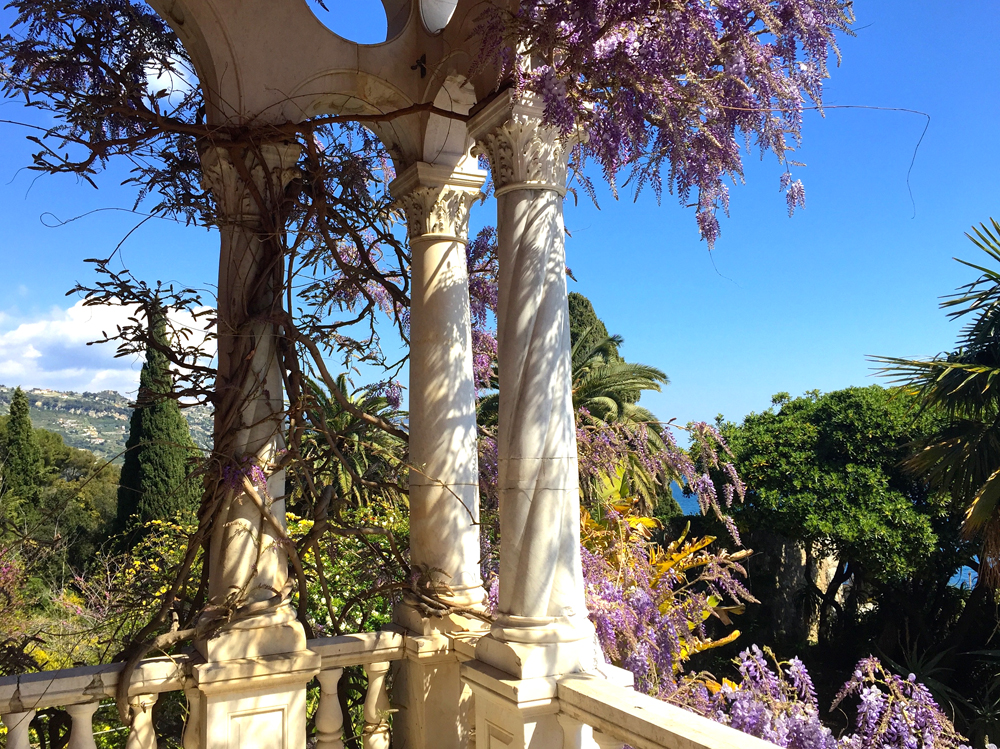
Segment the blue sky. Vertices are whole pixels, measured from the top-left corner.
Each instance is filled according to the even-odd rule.
[[[615,202],[604,190],[599,211],[586,200],[567,204],[568,262],[578,280],[569,287],[589,296],[610,330],[625,337],[624,356],[663,368],[672,380],[664,392],[642,399],[662,419],[712,419],[720,412],[733,419],[768,407],[773,392],[835,389],[874,382],[866,355],[931,355],[951,346],[958,328],[937,309],[938,298],[970,277],[951,257],[975,258],[978,252],[964,236],[970,226],[997,214],[998,137],[1000,4],[984,0],[959,3],[924,0],[858,0],[857,37],[841,39],[843,62],[826,86],[826,104],[915,109],[930,114],[931,124],[917,154],[910,180],[916,213],[905,180],[926,118],[901,112],[833,108],[807,117],[798,173],[807,186],[807,208],[789,219],[778,186],[780,166],[747,154],[746,184],[731,188],[731,216],[722,222],[723,236],[711,254],[698,238],[692,214],[667,195],[659,206],[650,194]],[[24,169],[32,150],[20,128],[0,123],[0,218],[6,234],[1,250],[6,281],[0,294],[0,384],[81,389],[103,386],[129,391],[138,369],[84,345],[114,318],[94,320],[64,295],[74,282],[92,278],[82,258],[108,255],[142,217],[108,208],[131,208],[132,192],[118,185],[125,173],[117,169],[101,178],[99,191],[68,177],[35,177]],[[218,257],[216,236],[204,230],[150,220],[122,243],[123,258],[140,276],[212,288]],[[380,31],[364,15],[379,8],[377,0],[333,2],[336,32],[368,42]],[[37,121],[37,116],[10,102],[0,105],[0,119]],[[474,215],[477,226],[490,220],[489,202]]]

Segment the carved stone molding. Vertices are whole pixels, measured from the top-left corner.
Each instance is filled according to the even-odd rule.
[[[519,189],[551,190],[565,196],[568,158],[577,140],[577,135],[563,136],[556,127],[544,125],[542,121],[544,111],[537,101],[531,98],[517,98],[509,91],[492,100],[468,122],[469,133],[476,143],[473,154],[486,156],[489,161],[497,197],[508,191]]]
[[[252,183],[247,185],[241,170],[233,160],[233,150],[223,146],[213,146],[205,149],[201,154],[203,185],[212,192],[216,199],[222,221],[233,222],[252,222],[259,218],[262,208],[272,210],[283,199],[285,188],[301,175],[295,166],[301,151],[300,145],[294,142],[276,142],[263,144],[253,149],[242,147],[237,149]]]
[[[449,238],[466,243],[468,235],[468,221],[471,205],[482,196],[480,189],[485,180],[485,174],[479,171],[462,172],[419,162],[406,169],[390,186],[391,193],[396,199],[396,206],[405,214],[410,240],[426,236]]]
[[[468,233],[468,219],[471,205],[478,196],[468,191],[446,187],[419,187],[397,199],[397,204],[405,215],[411,240],[426,235],[431,235],[452,237],[460,241],[466,241]]]

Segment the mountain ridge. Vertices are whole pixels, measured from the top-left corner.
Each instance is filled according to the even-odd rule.
[[[43,388],[23,388],[28,397],[31,408],[30,414],[33,426],[60,434],[68,445],[93,452],[104,459],[119,463],[123,460],[122,453],[128,436],[132,405],[130,399],[114,391],[86,392],[60,391]],[[203,448],[209,447],[212,439],[212,408],[202,405],[182,408],[195,443]],[[0,385],[0,415],[8,413],[11,398],[15,388]]]

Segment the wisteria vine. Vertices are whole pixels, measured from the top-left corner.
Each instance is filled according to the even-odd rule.
[[[804,204],[804,186],[788,169],[798,165],[789,155],[801,141],[803,113],[808,103],[820,108],[831,52],[839,57],[836,33],[849,34],[853,18],[851,0],[523,0],[514,12],[494,4],[480,17],[477,29],[484,43],[484,57],[522,88],[541,96],[547,120],[567,133],[580,126],[588,135],[577,156],[595,158],[614,191],[623,172],[635,193],[650,185],[658,198],[665,189],[696,209],[697,227],[711,248],[720,235],[717,213],[728,209],[727,179],[738,183],[743,177],[741,147],[754,141],[762,156],[771,151],[786,169],[780,182],[790,212]],[[583,185],[593,196],[593,186],[581,175]]]

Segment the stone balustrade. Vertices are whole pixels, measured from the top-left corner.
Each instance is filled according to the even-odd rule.
[[[362,666],[368,677],[368,689],[364,707],[365,728],[362,739],[363,749],[386,749],[389,745],[389,703],[385,681],[391,663],[404,657],[406,644],[402,631],[389,628],[384,631],[315,639],[308,642],[309,649],[322,657],[322,667],[317,677],[320,685],[320,698],[316,713],[317,749],[342,749],[344,721],[336,687],[346,666]],[[30,749],[29,726],[39,709],[62,708],[69,714],[71,721],[68,749],[91,749],[96,746],[92,722],[101,701],[114,698],[123,663],[116,663],[4,677],[0,678],[0,717],[7,730],[6,749]],[[193,689],[193,667],[202,661],[200,656],[181,655],[146,659],[139,664],[132,676],[129,694],[135,717],[129,731],[127,749],[155,749],[157,742],[152,719],[152,708],[161,693]],[[185,734],[184,745],[188,749],[200,746],[197,738]]]
[[[775,745],[676,706],[624,687],[611,680],[588,674],[572,674],[558,680],[559,722],[563,729],[564,740],[563,749],[579,749],[596,745],[601,749],[621,749],[624,743],[635,749],[774,749]]]
[[[87,749],[95,746],[91,721],[102,700],[114,697],[120,674],[124,667],[122,663],[67,669],[0,678],[0,717],[7,728],[7,749],[26,749],[30,748],[28,727],[38,710],[56,707],[65,709],[71,719],[71,730],[68,745],[69,749]],[[159,694],[184,689],[191,658],[183,656],[153,658],[143,661],[134,672],[129,693],[136,717],[130,730],[128,749],[157,746],[152,727],[151,709]]]
[[[631,673],[604,665],[600,674],[573,674],[524,682],[472,660],[476,639],[465,637],[455,641],[456,655],[467,664],[462,678],[496,692],[518,692],[537,709],[553,714],[562,733],[562,749],[621,749],[624,744],[637,749],[773,749],[774,745],[631,689]],[[315,715],[316,749],[344,749],[344,718],[337,687],[346,667],[362,666],[368,678],[361,743],[363,749],[387,749],[390,745],[390,702],[385,683],[392,663],[409,657],[414,636],[392,626],[382,631],[313,639],[308,642],[308,649],[321,657],[320,696]],[[96,746],[91,721],[102,700],[113,699],[123,665],[118,663],[0,678],[0,716],[7,729],[7,749],[30,749],[28,726],[38,710],[55,707],[64,709],[72,719],[68,749],[90,749]],[[144,659],[133,674],[129,695],[136,716],[129,730],[128,749],[154,749],[157,745],[151,710],[160,693],[192,689],[193,667],[202,661],[200,656],[179,656]],[[503,737],[489,713],[479,716],[479,729],[487,735]],[[200,745],[196,737],[185,735],[185,749],[197,749]]]

